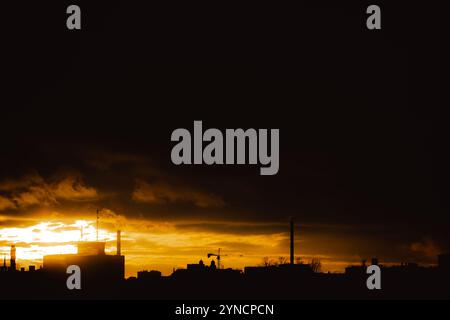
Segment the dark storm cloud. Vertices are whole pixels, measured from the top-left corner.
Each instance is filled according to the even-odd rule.
[[[98,199],[98,194],[96,189],[86,185],[83,180],[82,176],[77,172],[71,172],[59,173],[47,179],[43,177],[36,172],[23,176],[17,179],[10,179],[0,182],[0,190],[3,194],[0,198],[0,210],[11,209],[25,209],[29,207],[55,206],[61,201],[92,201]]]
[[[225,222],[202,222],[204,223],[193,222],[177,223],[175,224],[176,228],[180,230],[193,231],[201,231],[203,230],[211,232],[234,234],[236,235],[243,234],[251,235],[252,234],[270,234],[275,233],[286,232],[287,228],[287,224],[273,223],[263,223],[253,222],[255,223],[247,222]]]
[[[197,191],[188,186],[181,186],[171,185],[165,182],[159,182],[150,184],[142,180],[136,180],[136,186],[131,198],[136,201],[151,204],[178,202],[187,202],[201,208],[215,207],[219,207],[224,205],[223,199],[211,193]]]
[[[107,171],[113,168],[117,168],[126,167],[130,170],[144,170],[148,173],[155,173],[155,171],[150,171],[151,168],[149,159],[142,155],[129,153],[113,152],[108,152],[108,151],[99,149],[86,152],[85,157],[85,162],[89,165],[94,167],[102,171]]]

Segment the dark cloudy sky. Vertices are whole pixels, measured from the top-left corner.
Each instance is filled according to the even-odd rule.
[[[103,5],[80,2],[82,13],[82,31],[65,30],[65,4],[43,4],[12,9],[11,23],[15,26],[7,36],[7,103],[2,107],[0,134],[2,138],[0,166],[0,228],[23,227],[56,219],[90,219],[98,206],[121,217],[121,229],[139,230],[140,257],[151,256],[146,263],[168,268],[193,261],[169,262],[171,253],[186,250],[185,258],[199,259],[205,251],[221,246],[247,260],[232,260],[231,267],[256,262],[266,255],[288,255],[286,221],[293,215],[300,226],[297,254],[306,257],[320,256],[331,271],[341,269],[345,264],[376,255],[387,262],[410,260],[433,263],[435,254],[449,249],[447,231],[449,223],[438,193],[432,187],[432,160],[428,144],[431,139],[432,121],[408,101],[411,69],[407,29],[400,18],[401,10],[392,6],[383,7],[383,30],[371,32],[365,28],[365,5],[322,5],[275,8],[268,6],[236,9],[224,5],[219,9],[202,6],[145,7],[141,4]],[[193,120],[202,120],[205,128],[280,128],[280,172],[274,176],[259,176],[259,166],[174,166],[170,160],[170,134],[176,127],[192,130]],[[158,233],[158,257],[152,255],[153,237]],[[149,226],[147,233],[138,227],[136,221]],[[164,234],[170,241],[170,247],[164,247]],[[176,238],[191,235],[191,242]],[[133,256],[131,238],[128,253]],[[112,232],[116,226],[104,226]]]

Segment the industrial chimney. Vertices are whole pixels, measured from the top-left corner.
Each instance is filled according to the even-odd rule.
[[[14,244],[11,245],[10,256],[10,269],[11,271],[15,271],[16,269],[16,248]]]
[[[120,256],[121,254],[121,230],[117,230],[117,255]]]
[[[293,265],[294,263],[294,221],[293,217],[290,217],[290,264]]]

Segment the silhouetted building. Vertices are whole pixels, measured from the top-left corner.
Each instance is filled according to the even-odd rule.
[[[78,254],[79,255],[104,255],[105,253],[105,242],[78,242],[77,246]]]
[[[204,260],[200,260],[198,264],[187,264],[187,270],[193,271],[202,270],[206,270],[207,267],[205,265],[203,261]]]
[[[78,242],[78,254],[66,254],[50,255],[44,256],[43,268],[47,272],[58,274],[65,274],[68,266],[72,265],[76,265],[80,267],[81,271],[82,282],[85,284],[98,284],[98,283],[110,285],[124,279],[124,266],[125,262],[124,256],[120,255],[106,255],[104,250],[105,246],[105,242]]]
[[[368,268],[364,265],[359,265],[361,266],[347,266],[345,269],[345,274],[351,276],[360,276],[365,274],[367,269]]]
[[[367,268],[366,264],[366,260],[362,260],[361,263],[361,265],[355,265],[347,266],[345,269],[345,275],[353,277],[360,277],[365,275],[366,273]]]
[[[149,271],[145,270],[143,271],[139,271],[137,274],[137,279],[140,281],[152,281],[161,279],[161,273],[162,272],[153,270]]]
[[[200,260],[198,264],[187,264],[187,269],[177,269],[172,273],[171,277],[178,278],[187,278],[192,277],[190,278],[203,277],[217,277],[237,276],[241,275],[241,270],[237,270],[229,268],[223,269],[218,269],[214,260],[211,260],[210,267],[204,264],[203,260]]]
[[[280,276],[294,277],[298,276],[313,275],[313,270],[309,264],[281,264],[283,265],[265,266],[249,266],[244,268],[244,274],[249,277]]]
[[[359,276],[366,275],[367,266],[366,265],[366,260],[362,260],[361,263],[361,265],[356,265],[349,266],[345,268],[345,274],[348,276]],[[371,261],[371,265],[377,265],[381,267],[383,266],[378,264],[380,263],[379,262],[377,258],[372,258]]]

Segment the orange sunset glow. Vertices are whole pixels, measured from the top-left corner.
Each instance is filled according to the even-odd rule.
[[[126,257],[126,277],[135,276],[137,271],[145,269],[153,269],[160,270],[167,275],[171,273],[174,268],[182,268],[188,263],[196,262],[201,259],[208,261],[206,254],[210,252],[216,252],[220,246],[224,255],[223,260],[223,266],[242,269],[247,265],[261,265],[264,257],[269,257],[275,261],[282,257],[287,257],[289,253],[287,245],[289,235],[287,231],[268,234],[261,234],[241,235],[229,233],[216,233],[204,230],[179,231],[175,224],[166,222],[156,222],[133,220],[127,220],[126,228],[122,231],[122,252]],[[43,255],[70,253],[77,253],[76,245],[77,241],[96,241],[96,235],[95,220],[74,220],[56,221],[39,222],[25,227],[7,227],[0,229],[0,252],[8,260],[10,244],[16,244],[18,265],[24,267],[31,265],[41,266]],[[100,221],[99,234],[99,241],[106,241],[106,252],[114,255],[116,248],[116,238],[115,221]],[[326,270],[341,271],[349,261],[339,261],[327,255],[313,255],[314,248],[303,248],[304,254],[299,254],[303,261],[307,261],[313,257],[320,257]],[[295,242],[300,246],[308,242],[303,239]]]

